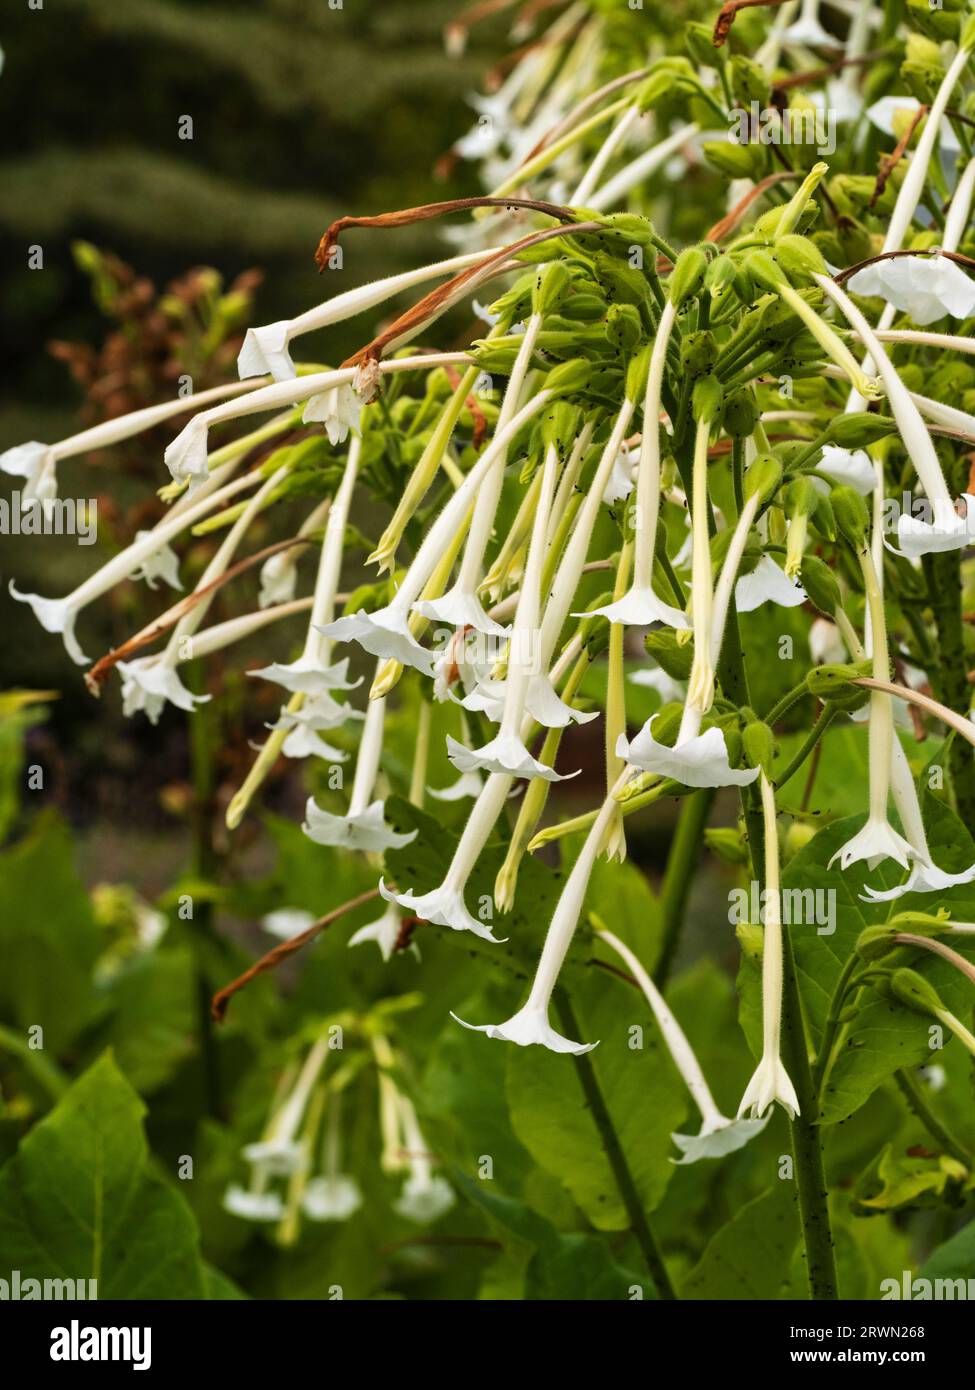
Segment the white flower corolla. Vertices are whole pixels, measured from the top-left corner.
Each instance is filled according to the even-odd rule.
[[[427,792],[433,799],[446,802],[453,802],[472,797],[478,797],[483,787],[483,779],[477,771],[465,772],[452,783],[442,788],[427,787]]]
[[[412,1102],[401,1093],[396,1092],[396,1108],[402,1136],[402,1147],[408,1166],[408,1175],[394,1208],[399,1215],[416,1222],[426,1224],[434,1222],[456,1203],[456,1195],[447,1180],[433,1172],[433,1163]]]
[[[266,667],[246,671],[247,676],[271,681],[294,693],[299,692],[311,695],[319,695],[332,690],[351,690],[361,684],[362,677],[351,683],[348,679],[348,658],[329,666],[323,666],[318,656],[303,656],[290,663],[273,663]]]
[[[825,30],[818,18],[819,0],[803,0],[799,18],[782,30],[781,39],[786,46],[823,47],[838,49],[843,47],[842,42]]]
[[[90,659],[85,655],[75,634],[75,625],[80,607],[73,595],[60,599],[50,599],[39,595],[19,592],[12,579],[8,586],[11,597],[18,601],[28,603],[42,627],[49,633],[61,635],[67,653],[76,665],[87,665]]]
[[[570,723],[585,724],[599,717],[599,711],[586,712],[564,702],[555,689],[551,674],[538,673],[530,676],[525,699],[525,712],[537,723],[546,728],[566,728]],[[500,723],[502,719],[508,682],[485,677],[479,681],[469,693],[457,701],[467,710],[485,714],[491,722]]]
[[[790,579],[769,555],[762,554],[754,570],[738,579],[735,588],[735,602],[739,613],[751,612],[768,602],[787,608],[798,606],[805,602],[807,597],[800,584]]]
[[[0,453],[0,471],[25,480],[21,497],[24,502],[39,500],[46,509],[58,496],[58,484],[56,466],[56,455],[53,447],[36,441],[31,441],[22,445],[12,447]]]
[[[168,543],[164,542],[143,559],[138,569],[133,572],[131,578],[144,580],[150,589],[155,589],[159,579],[176,590],[181,590],[183,586],[179,576],[179,558]],[[152,535],[151,531],[139,530],[135,536],[136,542]],[[293,592],[286,597],[293,597]]]
[[[614,934],[604,928],[596,933],[623,959],[646,998],[671,1056],[701,1114],[702,1126],[697,1135],[672,1134],[672,1140],[681,1151],[682,1157],[672,1161],[678,1164],[688,1164],[702,1159],[723,1157],[741,1148],[764,1129],[768,1119],[732,1119],[723,1115],[715,1102],[696,1056],[683,1030],[638,957]]]
[[[395,892],[380,882],[380,892],[387,901],[395,902],[421,919],[459,931],[468,931],[487,940],[496,941],[489,923],[473,916],[466,906],[465,893],[467,883],[502,811],[513,781],[510,775],[493,773],[487,779],[471,811],[443,881],[437,888],[419,895],[401,885]]]
[[[912,855],[912,847],[890,824],[885,810],[882,814],[870,814],[864,826],[831,857],[830,866],[838,859],[843,870],[858,862],[864,861],[869,869],[875,869],[885,858],[893,859],[904,868],[908,868]]]
[[[245,338],[237,359],[238,374],[241,380],[269,373],[275,381],[289,380],[297,374],[288,349],[292,323],[288,319],[269,324],[250,328],[246,331]]]
[[[613,463],[609,480],[602,494],[602,502],[609,506],[630,496],[634,487],[634,460],[625,443],[617,453]]]
[[[297,576],[293,552],[283,551],[270,556],[262,565],[260,571],[260,588],[258,604],[262,609],[278,603],[290,601],[295,595]]]
[[[323,423],[330,443],[335,446],[345,442],[351,432],[359,433],[363,402],[351,385],[343,383],[333,387],[308,399],[302,415],[303,423]]]
[[[118,661],[117,666],[122,684],[123,714],[130,716],[137,712],[144,712],[152,724],[156,724],[167,703],[187,712],[193,712],[198,704],[208,701],[212,696],[194,694],[183,683],[175,667],[164,659],[163,653],[126,662]]]
[[[869,495],[877,485],[877,472],[873,461],[865,450],[850,450],[827,444],[823,449],[821,461],[816,465],[815,473],[823,474],[836,483],[851,486],[863,496]],[[827,493],[828,489],[824,481],[812,474],[812,481],[822,493]]]
[[[286,907],[276,909],[261,918],[261,927],[270,934],[282,940],[288,940],[306,930],[316,919],[313,914],[303,909]]]
[[[311,1179],[305,1186],[301,1200],[302,1210],[305,1216],[314,1221],[324,1222],[348,1220],[363,1204],[363,1196],[358,1183],[352,1175],[337,1174],[332,1176],[321,1176]]]
[[[394,660],[400,664],[418,670],[425,676],[433,677],[435,654],[417,641],[410,628],[408,613],[397,597],[394,603],[368,613],[364,610],[344,616],[319,629],[324,636],[335,642],[355,642],[364,650],[382,660]]]
[[[273,729],[294,728],[300,725],[316,731],[337,728],[349,721],[362,721],[366,719],[366,714],[349,705],[335,701],[327,689],[322,689],[306,697],[299,709],[283,709],[277,722],[268,726]]]
[[[814,620],[809,630],[809,645],[811,658],[815,664],[839,664],[846,660],[846,648],[837,625],[827,619],[819,617]]]
[[[478,749],[471,750],[448,735],[447,742],[448,758],[461,773],[481,772],[507,774],[517,778],[540,778],[551,782],[569,779],[578,775],[579,770],[569,774],[558,774],[553,768],[540,762],[532,756],[517,732],[502,729],[496,737]]]
[[[245,1160],[274,1176],[288,1176],[300,1170],[306,1165],[307,1157],[305,1146],[291,1136],[279,1133],[243,1146],[242,1153]]]
[[[225,1191],[222,1201],[223,1208],[233,1215],[249,1221],[275,1223],[283,1219],[285,1212],[285,1205],[281,1196],[277,1192],[246,1189],[237,1184],[231,1184]]]
[[[758,768],[732,769],[724,734],[717,726],[702,733],[690,732],[684,727],[693,728],[686,714],[674,748],[657,742],[652,736],[652,727],[658,716],[652,716],[631,743],[622,734],[616,744],[616,754],[643,771],[670,778],[686,786],[699,787],[743,786],[753,783],[758,775]]]
[[[763,1041],[762,1056],[742,1098],[738,1112],[739,1120],[746,1115],[759,1120],[777,1101],[793,1120],[800,1109],[794,1087],[781,1058],[781,1029],[783,974],[783,953],[779,848],[774,789],[763,770],[760,782],[764,827],[765,871],[766,875],[763,910],[762,995]]]
[[[348,946],[355,946],[373,941],[378,947],[384,961],[388,961],[394,953],[401,932],[401,913],[395,903],[390,902],[381,916],[374,921],[360,928],[349,938]]]
[[[945,511],[933,522],[926,522],[922,518],[902,513],[898,519],[898,537],[901,553],[911,559],[917,559],[923,555],[959,549],[975,541],[975,496],[965,493],[961,500],[965,507],[965,515],[961,515],[953,508]]]
[[[920,109],[921,104],[917,98],[904,94],[883,96],[866,109],[866,117],[877,129],[890,136],[897,138],[902,124],[901,118],[903,112],[909,117],[914,116]],[[960,146],[950,122],[943,119],[939,135],[941,147],[945,152],[959,153]]]
[[[468,628],[491,636],[502,637],[510,630],[492,619],[485,610],[479,597],[472,589],[465,592],[456,584],[452,589],[438,598],[418,601],[414,606],[414,611],[434,621],[458,628]]]
[[[960,319],[969,318],[975,310],[975,284],[956,263],[943,255],[895,257],[875,262],[858,271],[849,281],[850,292],[866,298],[881,298],[909,316],[913,322],[923,327],[948,315]]]
[[[329,1036],[320,1036],[312,1045],[306,1055],[296,1080],[283,1101],[275,1110],[264,1134],[261,1139],[244,1147],[242,1151],[244,1158],[258,1169],[261,1175],[289,1175],[307,1168],[308,1155],[307,1146],[298,1139],[298,1132],[313,1090],[325,1065],[329,1051]]]
[[[401,833],[392,830],[384,820],[384,801],[376,800],[361,810],[343,815],[335,815],[322,810],[311,796],[307,802],[302,830],[311,839],[321,845],[376,852],[381,852],[389,848],[398,848],[410,843],[418,832]]]
[[[662,703],[677,701],[683,702],[685,698],[685,687],[683,683],[673,678],[658,665],[641,669],[627,676],[631,684],[654,690],[660,695]]]
[[[506,134],[506,126],[498,119],[483,113],[468,132],[454,143],[453,150],[464,159],[478,161],[494,153],[503,142]]]
[[[304,760],[310,757],[317,757],[330,764],[342,763],[348,759],[349,753],[327,742],[315,728],[300,719],[300,712],[284,711],[280,720],[272,727],[275,729],[288,728],[288,732],[281,746],[281,751],[284,756],[297,760]],[[284,723],[289,714],[294,716],[295,721],[290,727]]]

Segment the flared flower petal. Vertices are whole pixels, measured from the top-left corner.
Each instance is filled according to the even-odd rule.
[[[312,695],[335,689],[351,690],[361,684],[361,679],[350,682],[348,678],[348,658],[329,666],[324,666],[317,658],[304,656],[290,663],[273,663],[267,667],[246,671],[247,676],[268,680],[280,685],[293,693],[302,692]]]
[[[282,1197],[273,1191],[259,1192],[250,1191],[236,1184],[231,1184],[225,1191],[222,1204],[225,1210],[241,1219],[259,1222],[275,1223],[283,1219],[285,1212],[285,1207]]]
[[[263,610],[276,604],[289,602],[295,597],[297,577],[296,567],[292,556],[285,552],[272,555],[262,566],[260,572],[260,589],[258,601],[259,608]]]
[[[397,1214],[409,1220],[423,1224],[429,1224],[435,1221],[455,1204],[456,1198],[454,1191],[446,1179],[438,1175],[431,1176],[414,1174],[408,1177],[394,1207]]]
[[[609,505],[629,497],[634,487],[634,471],[637,461],[636,456],[623,447],[617,454],[614,460],[609,480],[602,494],[602,501]]]
[[[49,633],[61,635],[66,650],[71,659],[78,665],[88,665],[90,659],[84,654],[75,635],[74,629],[77,618],[77,609],[65,599],[49,599],[39,595],[22,593],[16,589],[14,582],[10,580],[8,588],[11,595],[15,600],[29,604],[42,627]]]
[[[403,665],[412,667],[427,676],[433,676],[435,654],[419,644],[409,629],[408,620],[401,610],[391,605],[369,613],[362,610],[353,615],[346,615],[320,629],[323,635],[335,642],[356,642],[366,651],[380,659],[392,659]]]
[[[196,695],[185,686],[176,669],[160,656],[152,656],[127,662],[118,661],[117,666],[122,682],[123,713],[128,716],[140,711],[146,714],[152,724],[156,724],[167,702],[187,712],[193,712],[198,704],[210,700],[210,695]]]
[[[335,700],[327,690],[320,690],[307,698],[300,710],[283,709],[277,722],[269,726],[274,729],[304,727],[317,731],[337,728],[351,720],[363,721],[366,717],[364,713],[347,704]]]
[[[901,554],[913,560],[926,554],[957,550],[975,541],[975,497],[967,493],[962,496],[966,507],[966,515],[962,517],[954,513],[937,517],[934,522],[927,522],[910,514],[902,513],[898,519],[897,531]]]
[[[763,1118],[733,1120],[722,1117],[720,1121],[713,1121],[703,1126],[699,1134],[691,1136],[672,1133],[671,1139],[681,1152],[681,1157],[671,1161],[678,1165],[690,1164],[705,1159],[714,1159],[723,1157],[742,1148],[764,1130],[771,1115],[767,1115]]]
[[[291,380],[296,376],[296,370],[288,349],[291,324],[287,319],[248,329],[237,359],[238,374],[241,380],[269,374],[277,381]]]
[[[805,602],[807,596],[801,586],[787,577],[784,571],[768,555],[763,555],[752,572],[739,578],[735,586],[735,602],[739,613],[750,612],[769,602],[788,608],[798,606]]]
[[[309,757],[317,757],[330,764],[346,762],[349,755],[346,751],[329,744],[314,728],[304,723],[298,723],[291,728],[282,745],[281,751],[286,757],[297,760],[303,760]]]
[[[384,961],[388,961],[394,953],[401,932],[401,914],[396,903],[390,901],[383,915],[375,921],[360,928],[350,937],[348,943],[349,948],[369,942],[376,942]]]
[[[782,31],[781,37],[783,44],[819,48],[817,47],[842,48],[842,43],[822,26],[817,19],[811,16],[802,16]]]
[[[762,1057],[745,1091],[738,1112],[739,1120],[746,1115],[754,1119],[760,1119],[777,1101],[793,1119],[799,1114],[799,1104],[793,1084],[779,1056],[766,1056]]]
[[[201,414],[192,418],[164,451],[164,461],[175,482],[188,482],[191,490],[208,477],[208,423]]]
[[[854,863],[866,861],[869,870],[873,870],[885,859],[891,858],[907,870],[915,853],[911,844],[895,831],[886,819],[870,816],[861,830],[833,854],[829,862],[829,868],[838,859],[844,871]]]
[[[312,1179],[305,1187],[302,1197],[302,1209],[305,1216],[314,1221],[324,1222],[348,1220],[363,1204],[362,1192],[356,1179],[350,1175],[339,1174],[332,1176],[323,1176]]]
[[[182,590],[183,586],[179,576],[179,557],[168,543],[164,543],[144,558],[138,569],[134,571],[130,577],[134,580],[143,579],[150,589],[155,589],[159,579],[174,589]],[[141,541],[152,533],[141,530],[136,532],[135,538],[136,542]]]
[[[851,293],[867,297],[881,298],[909,316],[913,322],[922,327],[948,315],[960,319],[968,318],[975,310],[975,284],[958,265],[945,256],[897,257],[875,262],[858,271],[850,280],[848,288]]]
[[[266,1172],[278,1176],[286,1176],[301,1170],[307,1162],[307,1155],[303,1145],[290,1139],[272,1137],[251,1143],[243,1148],[242,1153],[246,1161],[261,1168]]]
[[[454,782],[443,788],[427,787],[427,792],[433,799],[446,802],[452,802],[479,796],[483,786],[483,780],[477,771],[465,772]]]
[[[319,808],[313,797],[306,802],[305,820],[301,828],[307,836],[318,844],[379,853],[390,848],[399,848],[411,842],[418,835],[416,830],[406,833],[395,832],[384,821],[384,801],[376,800],[362,812],[342,816],[329,813]]]
[[[632,684],[657,691],[663,704],[673,701],[685,701],[685,685],[672,677],[659,666],[643,668],[630,674],[628,679]]]
[[[24,478],[34,485],[49,468],[53,468],[54,462],[51,446],[35,441],[31,441],[0,451],[0,470],[12,476]]]
[[[306,930],[316,920],[313,914],[303,909],[287,907],[273,910],[261,919],[261,927],[270,934],[282,940],[288,940]]]
[[[501,733],[480,749],[471,750],[451,737],[447,737],[447,748],[449,760],[462,772],[482,771],[490,773],[507,774],[521,778],[540,778],[551,782],[570,779],[579,773],[559,774],[533,757],[521,739],[515,733]]]
[[[656,741],[652,735],[652,726],[657,716],[653,716],[630,744],[622,735],[616,745],[616,754],[640,769],[674,779],[684,785],[696,787],[743,786],[756,781],[759,768],[731,769],[724,733],[716,726],[671,748]]]
[[[635,626],[647,626],[657,621],[675,629],[688,629],[690,624],[686,614],[658,598],[651,588],[639,588],[633,587],[621,598],[601,608],[592,610],[593,614],[601,614],[611,622]]]
[[[359,432],[362,403],[350,384],[344,383],[310,397],[306,403],[302,417],[304,423],[323,423],[330,442],[333,446],[341,444],[347,439],[350,431]]]
[[[955,886],[969,883],[975,880],[975,864],[957,874],[949,873],[932,864],[917,858],[911,867],[909,877],[903,884],[888,890],[877,890],[868,885],[864,885],[864,892],[860,895],[863,900],[873,902],[892,901],[909,893],[921,893],[942,892]]]
[[[413,610],[434,621],[457,628],[472,628],[476,631],[490,636],[505,637],[510,631],[510,627],[503,626],[488,616],[477,594],[466,592],[456,586],[437,599],[419,601],[413,605]]]
[[[500,941],[492,933],[490,926],[472,916],[466,906],[462,891],[443,885],[425,894],[415,895],[412,890],[392,892],[381,879],[379,887],[382,895],[389,902],[398,904],[421,920],[460,931],[471,931],[474,935],[493,942]]]
[[[503,1024],[473,1025],[452,1014],[456,1021],[469,1030],[481,1032],[494,1039],[512,1042],[520,1046],[541,1045],[556,1053],[580,1055],[594,1049],[599,1043],[584,1044],[567,1039],[559,1034],[550,1026],[546,1010],[525,1006]]]
[[[875,465],[865,450],[851,450],[828,444],[823,448],[821,461],[816,465],[816,472],[822,473],[835,482],[852,487],[863,496],[869,495],[876,488],[877,480]],[[813,476],[813,480],[823,492],[827,490],[822,480]]]

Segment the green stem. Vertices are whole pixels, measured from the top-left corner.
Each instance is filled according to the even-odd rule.
[[[839,709],[826,703],[821,711],[813,727],[789,764],[774,779],[774,784],[778,787],[785,786],[791,779],[802,765],[839,714]]]
[[[701,845],[706,824],[715,793],[713,788],[704,788],[694,792],[685,799],[679,813],[676,830],[671,845],[661,888],[660,902],[662,925],[662,940],[659,956],[653,972],[654,983],[663,992],[672,967],[680,934],[683,925],[690,888]]]
[[[0,1024],[0,1050],[7,1052],[19,1059],[34,1078],[47,1092],[56,1103],[68,1088],[69,1082],[59,1068],[38,1050],[31,1048],[26,1039],[15,1030],[5,1025]]]
[[[970,702],[970,693],[966,678],[967,667],[964,656],[962,616],[962,588],[959,551],[923,556],[924,573],[927,579],[932,610],[938,634],[939,658],[937,666],[929,670],[936,698],[951,709],[966,716]],[[953,740],[949,752],[949,770],[956,808],[960,818],[968,825],[975,824],[975,755],[970,745],[960,740]]]
[[[916,1079],[902,1068],[895,1073],[895,1079],[910,1108],[921,1121],[932,1137],[944,1151],[968,1167],[972,1162],[972,1156],[954,1136],[932,1110]]]
[[[662,1255],[651,1230],[630,1169],[591,1060],[588,1053],[572,1056],[579,1080],[594,1123],[598,1131],[624,1207],[659,1298],[673,1302],[677,1296],[669,1277]],[[557,1011],[566,1034],[571,1037],[580,1036],[580,1030],[571,1003],[565,990],[557,988],[554,997]]]
[[[829,1009],[821,1041],[813,1067],[813,1075],[817,1096],[817,1103],[821,1104],[823,1086],[829,1071],[837,1035],[842,1026],[846,995],[850,992],[853,973],[861,961],[854,951],[848,958],[843,967],[830,1001]]]
[[[773,728],[781,719],[808,691],[807,684],[803,680],[794,687],[775,704],[765,717],[764,722]]]
[[[733,485],[736,514],[740,516],[744,503],[743,481],[745,457],[744,439],[735,436],[732,440],[732,465]]]

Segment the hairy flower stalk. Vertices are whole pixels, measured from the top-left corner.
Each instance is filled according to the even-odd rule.
[[[774,789],[763,769],[759,779],[764,822],[765,884],[763,918],[762,986],[763,1048],[761,1060],[743,1095],[738,1114],[739,1119],[746,1115],[760,1119],[777,1101],[793,1120],[800,1111],[794,1087],[781,1059],[781,1034],[783,971],[783,954],[779,852]]]

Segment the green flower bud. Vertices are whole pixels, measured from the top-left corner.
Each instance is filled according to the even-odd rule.
[[[815,274],[828,275],[828,268],[822,255],[813,242],[803,236],[788,233],[775,241],[774,259],[790,278],[802,281],[808,280]]]
[[[532,307],[534,314],[547,314],[552,312],[567,292],[570,282],[570,272],[564,261],[557,260],[551,262],[538,274],[533,288]]]
[[[774,290],[787,279],[783,270],[769,251],[756,250],[749,253],[744,263],[745,268],[754,282],[766,288]]]
[[[689,247],[679,254],[669,280],[668,292],[671,302],[679,309],[698,294],[702,286],[708,263],[705,253],[698,247]]]
[[[852,684],[854,680],[869,673],[869,661],[861,664],[826,664],[814,667],[806,674],[805,683],[810,693],[820,700],[834,704],[838,708],[849,712],[862,707],[870,697],[868,688]]]
[[[737,866],[749,863],[749,851],[740,832],[730,827],[717,827],[705,830],[705,843],[723,862]]]
[[[607,310],[607,302],[596,293],[579,292],[569,295],[560,306],[563,317],[570,320],[577,320],[583,322],[593,322],[602,318]]]
[[[639,312],[631,303],[614,303],[608,311],[605,322],[606,337],[613,346],[627,354],[634,350],[643,337],[643,327]]]
[[[720,67],[723,60],[721,50],[715,49],[712,39],[712,27],[698,22],[684,22],[684,42],[691,60],[698,67]]]
[[[746,726],[742,734],[742,740],[745,758],[749,766],[762,768],[768,776],[771,773],[774,756],[774,737],[771,729],[764,721],[756,720]]]
[[[813,521],[819,533],[828,541],[835,542],[837,535],[835,516],[829,496],[818,492],[816,500],[816,507],[813,517]]]
[[[732,91],[737,103],[747,110],[753,100],[765,106],[769,95],[770,81],[768,72],[759,64],[737,53],[730,61],[730,74]]]
[[[892,997],[913,1011],[925,1015],[937,1017],[945,1012],[945,1006],[933,986],[916,971],[906,968],[901,968],[894,971],[889,982]]]
[[[792,516],[810,516],[815,510],[819,494],[811,478],[805,475],[800,475],[789,484],[786,490],[786,503],[788,514]]]
[[[631,401],[641,401],[645,391],[652,346],[648,343],[633,357],[627,365],[625,382],[625,394],[627,399]]]
[[[544,387],[561,395],[571,395],[585,390],[590,383],[592,376],[592,363],[586,358],[575,358],[559,364],[550,370],[545,380]]]
[[[760,177],[765,165],[765,155],[762,145],[727,140],[705,142],[702,146],[702,153],[709,164],[719,172],[733,178],[744,178],[755,179]]]
[[[766,454],[757,456],[745,474],[742,482],[746,501],[756,494],[760,497],[762,506],[766,506],[778,490],[782,477],[782,466],[779,460],[772,455]]]
[[[713,333],[707,330],[699,330],[685,335],[681,341],[680,352],[680,363],[692,377],[698,377],[710,372],[718,357],[718,347]]]
[[[692,408],[694,419],[699,422],[711,423],[718,417],[722,409],[724,395],[722,386],[718,378],[713,375],[706,375],[698,380],[694,386],[692,394]]]
[[[673,748],[683,716],[683,705],[677,701],[665,704],[654,719],[653,728],[653,737],[658,742]]]
[[[689,680],[693,657],[693,642],[679,644],[675,632],[669,628],[645,634],[644,643],[646,651],[672,679],[684,681]]]
[[[855,952],[865,961],[879,960],[900,948],[893,938],[896,934],[896,929],[887,924],[881,924],[866,928],[860,933],[855,944]]]
[[[804,555],[800,573],[802,586],[810,600],[820,612],[832,618],[841,601],[841,596],[838,583],[830,567],[817,557],[807,554]]]
[[[888,417],[865,412],[838,415],[830,424],[827,431],[829,442],[843,448],[850,449],[861,448],[876,442],[896,432],[897,428],[896,421]]]
[[[582,416],[580,408],[564,400],[557,400],[543,414],[541,422],[541,433],[543,444],[547,447],[554,445],[561,459],[569,451],[577,438],[581,427]]]
[[[858,549],[862,549],[866,546],[870,522],[870,514],[864,498],[852,488],[844,484],[833,488],[831,498],[837,529],[842,536]]]
[[[742,387],[726,395],[722,415],[722,428],[729,437],[740,440],[750,437],[754,431],[760,414],[753,392],[750,387]]]
[[[709,293],[713,301],[719,301],[733,288],[735,280],[735,268],[734,263],[728,255],[719,255],[708,264],[704,279],[704,287]]]
[[[598,252],[595,261],[596,280],[605,289],[609,299],[622,304],[629,304],[638,308],[647,305],[651,297],[650,285],[646,275],[640,270],[605,252]]]
[[[798,820],[794,820],[785,835],[784,850],[786,858],[790,859],[800,852],[816,834],[816,828],[807,822]]]

